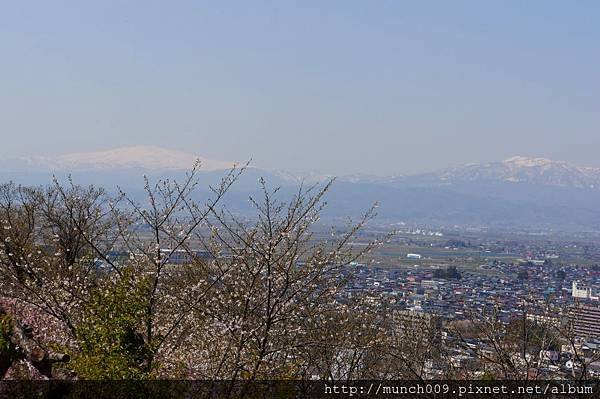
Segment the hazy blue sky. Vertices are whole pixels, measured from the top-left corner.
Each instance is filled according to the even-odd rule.
[[[314,170],[340,174],[361,172],[385,174],[421,171],[466,162],[502,159],[515,154],[550,157],[600,167],[600,2],[596,1],[287,1],[261,2],[194,1],[132,2],[103,0],[94,2],[28,1],[1,2],[0,14],[0,156],[49,155],[143,144],[150,144],[190,151],[214,159],[237,160],[253,157],[256,166],[294,170]]]

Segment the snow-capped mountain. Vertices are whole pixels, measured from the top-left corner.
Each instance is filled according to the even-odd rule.
[[[541,186],[569,187],[573,188],[600,189],[600,168],[576,166],[563,161],[556,161],[544,158],[538,158],[519,156],[514,156],[503,161],[484,163],[470,163],[436,172],[412,175],[386,176],[375,176],[361,174],[338,176],[336,180],[344,183],[390,185],[395,186],[408,184],[427,185],[446,184],[444,185],[484,182],[517,183]],[[291,184],[302,182],[308,183],[323,182],[335,176],[317,173],[293,173],[285,171],[273,171],[274,175]]]
[[[327,208],[326,215],[337,218],[360,216],[375,202],[379,203],[378,213],[383,219],[440,225],[471,225],[507,228],[544,228],[600,231],[600,168],[574,166],[568,163],[540,158],[513,157],[503,161],[463,165],[438,172],[415,175],[385,176],[351,175],[338,177],[327,197],[332,206]],[[0,183],[10,181],[26,185],[48,184],[54,175],[61,180],[70,174],[77,184],[94,184],[111,190],[118,186],[132,192],[141,188],[144,174],[154,181],[161,178],[180,179],[192,166],[198,157],[202,162],[199,177],[199,190],[217,184],[233,163],[206,159],[184,152],[152,147],[139,146],[108,151],[73,154],[56,157],[45,157],[22,160],[0,160]],[[263,176],[270,187],[282,187],[280,194],[290,198],[297,193],[298,183],[313,184],[329,180],[332,176],[319,173],[294,173],[248,168],[232,187],[226,198],[227,206],[241,213],[253,213],[248,207],[248,195],[261,196],[257,181]]]
[[[497,181],[552,186],[582,188],[600,188],[600,168],[584,167],[578,167],[562,161],[555,161],[544,158],[532,158],[516,156],[500,162],[477,164],[469,164],[447,170],[437,174],[442,181],[449,182]]]
[[[151,146],[134,146],[98,152],[89,152],[69,154],[56,157],[40,157],[25,159],[26,163],[33,167],[43,167],[49,170],[59,171],[104,170],[127,169],[135,168],[151,171],[189,170],[194,164],[196,160],[200,160],[202,170],[207,171],[223,170],[231,168],[234,163],[203,158],[190,153]]]
[[[485,182],[521,183],[533,185],[600,189],[600,168],[584,167],[575,166],[566,162],[546,159],[517,156],[499,162],[467,164],[438,172],[411,176],[387,177],[356,174],[337,177],[338,182],[357,184],[397,185],[409,182],[419,182],[423,184],[443,184]],[[233,166],[234,162],[207,159],[191,153],[152,146],[133,146],[105,151],[76,153],[53,157],[38,157],[23,159],[11,163],[13,170],[25,167],[30,170],[42,170],[54,172],[64,172],[103,171],[107,172],[128,169],[135,169],[153,172],[172,172],[189,170],[197,159],[201,161],[201,171],[208,172],[227,170]],[[280,170],[274,171],[263,170],[259,173],[272,177],[285,184],[295,185],[301,182],[309,184],[327,181],[335,176],[321,173],[294,173]]]

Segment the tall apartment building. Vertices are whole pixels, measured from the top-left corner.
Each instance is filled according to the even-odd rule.
[[[576,337],[591,339],[596,338],[600,338],[600,306],[594,306],[579,304],[572,307],[569,312],[569,320],[573,329],[573,331]]]

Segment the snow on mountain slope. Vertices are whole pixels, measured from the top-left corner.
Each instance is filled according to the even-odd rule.
[[[206,171],[211,171],[228,169],[233,166],[233,162],[229,162],[206,159],[189,153],[152,146],[133,146],[106,151],[69,154],[56,157],[47,157],[31,158],[26,161],[31,165],[40,165],[52,170],[68,171],[73,170],[104,170],[134,168],[138,168],[146,170],[189,170],[198,158],[201,162],[201,170]]]
[[[439,172],[405,176],[381,176],[355,175],[339,176],[337,181],[352,184],[401,185],[407,182],[418,182],[422,185],[430,185],[490,181],[550,186],[593,189],[600,189],[600,168],[574,166],[566,162],[532,157],[515,156],[500,162],[472,163],[444,170]],[[16,170],[24,166],[31,170],[39,170],[63,172],[88,171],[108,171],[133,168],[151,171],[178,171],[189,170],[197,158],[201,160],[203,171],[209,172],[230,169],[234,163],[201,158],[190,153],[151,146],[134,146],[106,151],[71,154],[55,157],[43,157],[23,159],[18,162],[8,162],[7,168]],[[274,177],[282,183],[295,185],[301,182],[308,184],[327,181],[334,176],[320,173],[293,173],[282,171],[274,171],[260,170],[261,173]]]
[[[600,188],[600,168],[578,167],[562,161],[554,161],[543,158],[532,158],[516,156],[500,162],[477,164],[471,164],[449,169],[438,174],[440,179],[449,183],[453,182],[485,180],[493,180],[554,186],[582,188]]]

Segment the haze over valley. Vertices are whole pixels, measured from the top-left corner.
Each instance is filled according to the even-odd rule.
[[[431,224],[435,226],[470,226],[494,228],[518,228],[587,231],[600,229],[600,168],[587,167],[541,158],[515,156],[505,160],[485,163],[469,163],[431,173],[407,174],[398,173],[388,176],[361,175],[303,174],[285,171],[285,164],[278,170],[258,169],[250,165],[228,195],[227,204],[240,213],[247,211],[247,196],[256,193],[258,177],[264,177],[271,187],[281,186],[283,192],[290,195],[302,181],[306,184],[322,183],[336,176],[336,180],[328,197],[327,217],[358,216],[375,202],[379,202],[378,217],[381,221]],[[140,189],[142,176],[180,178],[192,167],[196,159],[201,161],[200,186],[214,185],[233,165],[244,166],[247,160],[229,161],[207,159],[192,152],[177,151],[154,146],[136,146],[115,149],[107,151],[69,154],[56,157],[37,157],[3,160],[0,178],[5,181],[12,180],[24,184],[47,184],[54,175],[63,178],[70,174],[79,184],[97,184],[113,191],[117,185],[133,192]]]

